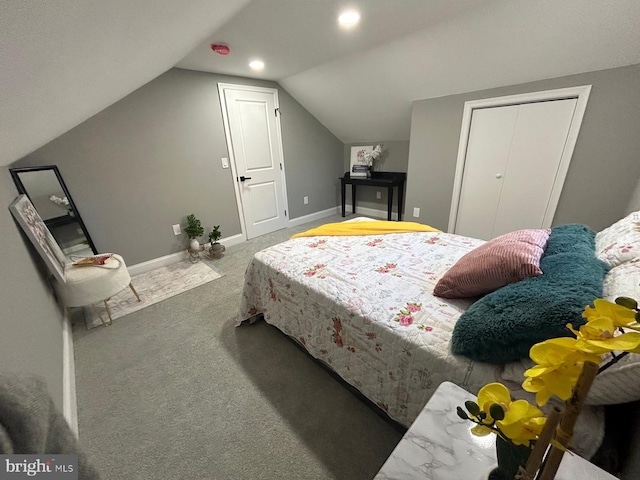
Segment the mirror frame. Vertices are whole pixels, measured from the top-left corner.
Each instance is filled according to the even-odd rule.
[[[25,194],[33,202],[19,177],[19,173],[39,171],[49,170],[53,171],[63,191],[69,202],[69,207],[73,212],[75,217],[87,240],[89,246],[96,256],[98,252],[77,208],[56,165],[44,165],[46,166],[22,167],[9,169],[11,175],[18,190],[18,194]]]

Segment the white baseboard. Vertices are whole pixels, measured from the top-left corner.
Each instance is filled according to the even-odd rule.
[[[127,267],[131,276],[133,276],[147,272],[154,269],[173,264],[188,258],[187,254],[185,250],[136,264]],[[337,206],[332,208],[289,220],[288,227],[297,226],[333,215],[340,213],[340,207]],[[246,237],[242,234],[237,234],[219,241],[227,247],[246,242]],[[359,213],[375,215],[386,219],[386,212],[370,209],[358,207]],[[203,245],[207,248],[211,245],[208,243]]]
[[[153,259],[133,265],[127,267],[131,277],[140,274],[187,259],[188,257],[186,250]],[[321,219],[339,213],[341,207],[335,207],[293,219],[288,222],[289,227],[301,225],[305,223]],[[220,243],[228,247],[243,243],[247,240],[244,234],[237,234],[220,240]],[[209,247],[211,243],[205,243],[205,248]],[[358,209],[363,211],[366,209]]]
[[[62,407],[63,411],[63,415],[74,434],[78,437],[78,425],[77,406],[76,387],[75,374],[74,351],[71,322],[65,309],[63,319],[63,403]]]
[[[356,205],[356,215],[362,215],[387,220],[387,210],[381,210],[370,208],[358,206]],[[352,206],[347,203],[345,210],[345,214],[351,214],[352,210]],[[397,212],[392,212],[391,219],[395,221],[398,217]]]
[[[228,247],[243,243],[246,241],[246,237],[242,234],[236,234],[236,235],[220,240],[220,244],[221,243],[227,247]]]
[[[133,276],[147,272],[158,268],[176,263],[189,257],[185,250],[153,259],[130,266],[126,266],[131,276]]]
[[[337,214],[341,211],[339,206],[317,212],[290,220],[288,226],[291,227],[297,226],[313,221],[319,220],[326,217]]]
[[[185,250],[139,263],[131,266],[126,266],[131,276],[133,276],[147,272],[152,270],[188,259],[188,255],[186,249]],[[219,241],[227,247],[229,247],[246,241],[244,235],[238,234],[221,240]],[[211,245],[208,243],[203,245],[207,248]]]

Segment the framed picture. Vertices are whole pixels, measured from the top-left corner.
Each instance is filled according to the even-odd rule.
[[[11,212],[50,270],[59,282],[65,283],[65,272],[66,258],[56,241],[40,216],[29,199],[26,194],[21,194],[17,198],[9,207]]]
[[[351,146],[350,165],[350,177],[367,177],[367,171],[369,166],[365,160],[365,153],[370,153],[374,150],[372,145],[368,145],[364,146]]]

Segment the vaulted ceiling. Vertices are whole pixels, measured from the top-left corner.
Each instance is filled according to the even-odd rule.
[[[276,80],[343,142],[409,139],[411,101],[565,75],[640,63],[640,3],[636,0],[238,0],[58,0],[54,2],[4,1],[0,9],[0,164],[11,163],[77,125],[174,66],[190,69]],[[359,27],[345,31],[336,25],[337,15],[348,5],[361,11]],[[213,43],[226,43],[232,52],[227,56],[215,55],[208,46]],[[257,73],[248,68],[248,60],[258,57],[266,63],[265,69]]]

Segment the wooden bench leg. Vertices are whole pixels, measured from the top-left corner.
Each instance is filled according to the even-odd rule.
[[[135,289],[132,283],[131,284],[130,282],[129,287],[133,293],[136,297],[138,302],[141,302],[140,297],[136,290]]]
[[[109,316],[109,320],[108,324],[104,319],[102,315],[98,310],[95,305],[96,304],[91,304],[92,308],[94,312],[100,319],[103,325],[103,326],[107,326],[111,325],[112,319],[111,321],[111,316],[110,311],[107,304],[105,299],[104,303],[107,308],[107,311]],[[87,328],[88,330],[88,325]]]

